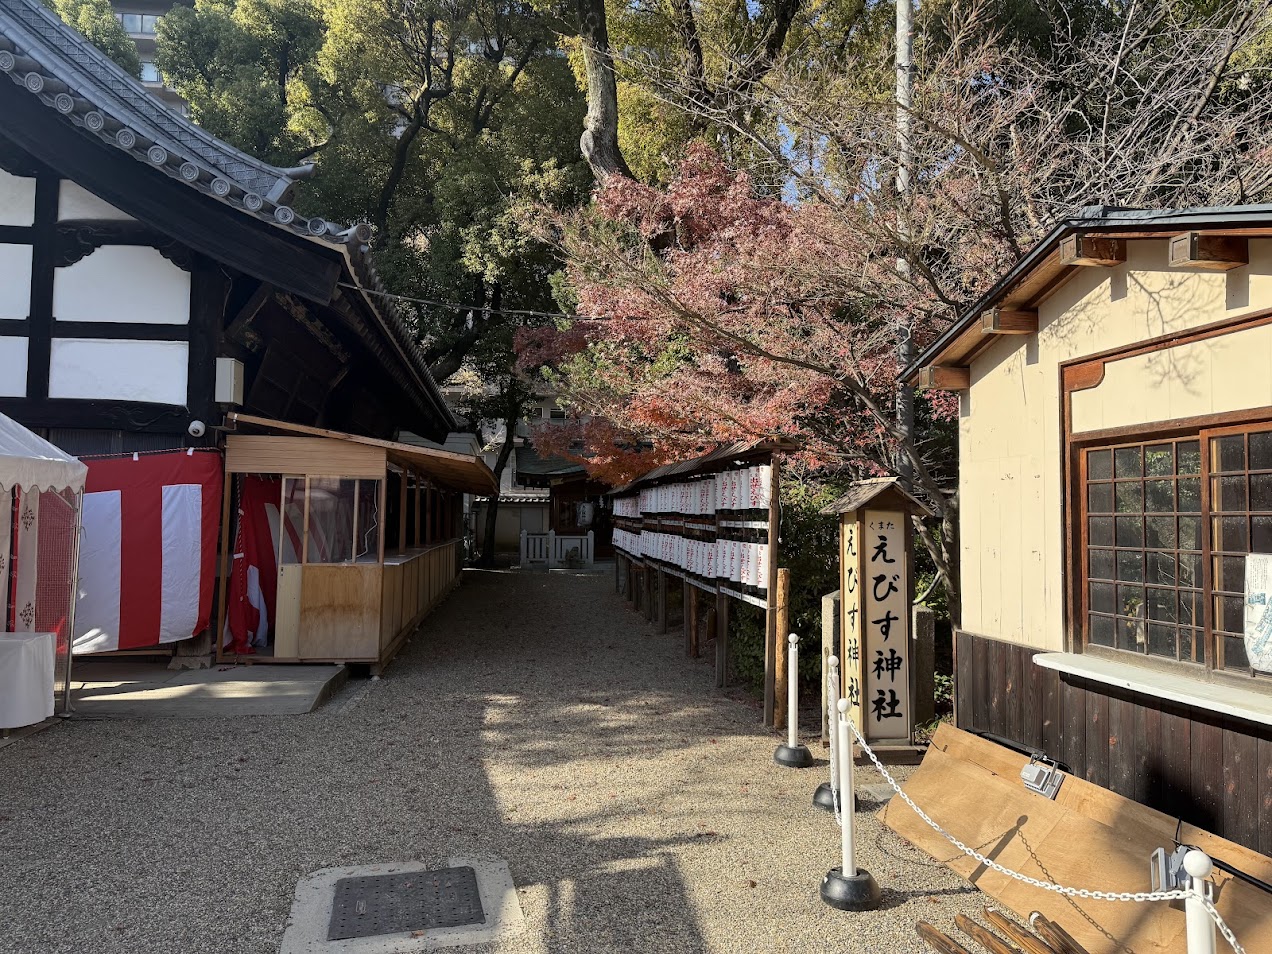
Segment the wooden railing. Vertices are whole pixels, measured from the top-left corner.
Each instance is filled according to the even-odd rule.
[[[554,531],[543,533],[530,533],[522,531],[520,537],[520,562],[522,566],[542,564],[552,567],[575,565],[591,565],[594,561],[594,531],[589,531],[585,534],[558,534]]]

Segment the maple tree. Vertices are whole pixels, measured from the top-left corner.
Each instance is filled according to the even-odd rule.
[[[830,59],[808,44],[741,91],[653,57],[635,64],[657,101],[684,111],[706,132],[662,188],[608,174],[590,207],[552,220],[568,268],[557,296],[587,320],[523,335],[519,347],[526,362],[555,366],[559,391],[581,417],[573,432],[540,435],[559,454],[580,438],[592,456],[579,455],[594,474],[612,482],[725,441],[787,435],[799,445],[793,466],[843,478],[896,472],[937,517],[915,525],[958,617],[954,427],[956,396],[936,391],[921,395],[914,431],[896,425],[897,340],[908,333],[920,348],[957,317],[1054,224],[1089,204],[1181,206],[1257,201],[1272,194],[1272,161],[1260,130],[1272,122],[1272,84],[1268,83],[1269,2],[1260,0],[1210,12],[1193,7],[1131,9],[1050,24],[1046,43],[1007,39],[972,8],[922,25],[908,145],[912,187],[903,195],[894,186],[898,155],[888,44],[863,52],[850,71],[819,68]]]

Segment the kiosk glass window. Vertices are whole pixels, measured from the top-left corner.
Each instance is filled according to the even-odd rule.
[[[378,559],[381,524],[379,513],[379,484],[378,480],[331,477],[284,477],[282,493],[283,515],[279,544],[279,563],[338,564]]]
[[[1244,641],[1246,557],[1252,553],[1272,553],[1272,426],[1265,424],[1202,431],[1192,436],[1088,448],[1082,452],[1083,549],[1081,590],[1084,639],[1087,644],[1239,672],[1251,672]]]

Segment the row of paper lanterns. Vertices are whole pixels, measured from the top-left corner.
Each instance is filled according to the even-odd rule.
[[[613,536],[613,545],[632,555],[650,558],[679,568],[693,575],[710,579],[725,579],[747,586],[766,589],[768,584],[768,545],[735,540],[698,541],[676,535],[650,532],[638,533],[616,529]]]
[[[640,490],[638,497],[619,498],[615,500],[614,512],[616,516],[638,518],[643,514],[662,514],[671,513],[689,516],[713,515],[720,511],[736,511],[766,509],[770,507],[772,472],[770,464],[726,471],[701,480],[663,485]]]

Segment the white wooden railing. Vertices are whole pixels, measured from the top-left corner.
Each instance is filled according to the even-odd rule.
[[[574,564],[591,565],[594,561],[594,532],[589,530],[586,534],[557,534],[554,530],[543,533],[529,533],[523,530],[520,535],[520,565],[546,564],[549,568]]]

